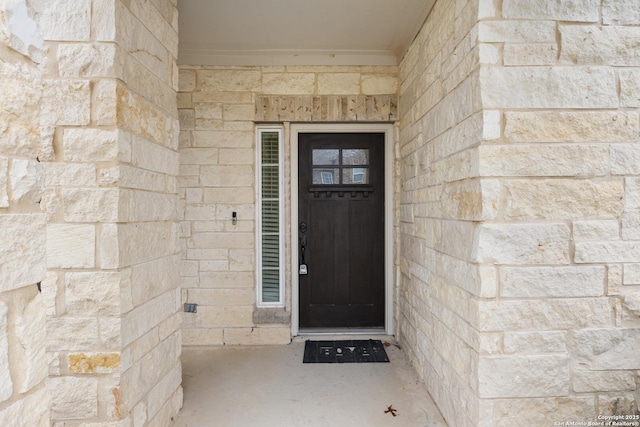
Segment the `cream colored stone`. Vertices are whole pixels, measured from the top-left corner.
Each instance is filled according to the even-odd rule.
[[[95,227],[91,225],[59,224],[48,224],[46,231],[47,266],[51,268],[93,268],[95,264],[95,244],[96,234]]]
[[[7,427],[21,427],[25,426],[42,427],[50,427],[49,411],[50,395],[46,387],[40,387],[33,392],[26,395],[21,399],[14,402],[10,405],[0,410],[0,425]]]
[[[535,353],[566,353],[566,335],[564,332],[550,331],[544,332],[505,332],[504,337],[504,352],[508,354],[511,353],[524,353],[528,354]]]
[[[251,187],[255,181],[253,167],[248,165],[216,165],[212,166],[202,166],[200,180],[202,186],[207,187]]]
[[[0,208],[5,208],[9,207],[9,200],[7,191],[8,187],[7,175],[6,171],[8,171],[8,158],[0,158],[0,174]]]
[[[223,329],[210,328],[202,329],[198,329],[182,328],[182,344],[185,346],[207,346],[224,345],[224,341],[223,337],[224,333]],[[189,316],[189,314],[185,314],[182,316]]]
[[[150,300],[135,308],[124,316],[122,320],[122,341],[125,346],[155,327],[164,320],[171,316],[176,310],[174,309],[175,303],[173,292],[165,292],[159,296]]]
[[[589,370],[636,370],[640,368],[640,360],[635,356],[640,345],[640,329],[624,328],[626,329],[587,329],[574,331],[571,335],[570,346],[577,356],[576,361]]]
[[[505,18],[526,19],[551,19],[559,21],[592,22],[597,22],[599,18],[599,10],[600,2],[597,0],[505,0],[503,4],[503,15]]]
[[[12,159],[11,168],[9,174],[9,179],[11,183],[11,199],[15,202],[21,202],[35,204],[39,202],[42,197],[44,189],[44,171],[42,165],[36,161],[17,159]]]
[[[573,390],[578,393],[593,392],[625,391],[630,390],[635,390],[636,385],[635,381],[635,377],[633,373],[629,371],[589,371],[575,370],[573,374]]]
[[[321,95],[347,95],[351,94],[356,95],[361,93],[361,75],[358,73],[319,73],[317,79],[317,93]]]
[[[479,324],[482,331],[502,331],[551,330],[574,329],[589,327],[600,327],[604,328],[612,326],[612,307],[607,298],[565,298],[561,299],[523,300],[481,301],[479,305],[480,318]]]
[[[314,92],[316,81],[316,75],[313,73],[263,73],[262,78],[262,93],[265,94],[288,95],[292,95],[301,94],[299,95],[313,94]]]
[[[587,220],[583,221],[574,221],[573,228],[574,237],[576,241],[604,241],[619,240],[620,236],[620,226],[617,220]]]
[[[34,8],[40,12],[38,19],[38,24],[43,36],[46,40],[71,41],[76,40],[88,41],[90,36],[91,20],[91,8],[89,4],[72,0],[33,0]]]
[[[58,275],[56,272],[48,271],[45,278],[41,283],[41,292],[43,301],[44,309],[44,313],[48,316],[55,316],[57,311],[56,308],[56,300],[58,292]]]
[[[560,59],[565,64],[622,66],[640,66],[640,28],[635,27],[601,26],[590,26],[560,25],[562,44]]]
[[[211,147],[248,148],[252,148],[254,140],[253,132],[239,131],[197,131],[193,133],[194,140],[193,147]]]
[[[510,42],[513,43],[551,43],[556,41],[555,33],[556,31],[556,24],[552,21],[519,21],[493,20],[491,21],[480,21],[478,31],[478,38],[479,42],[496,43]]]
[[[45,252],[46,232],[44,214],[2,214],[0,218],[0,242],[4,242],[0,246],[0,292],[8,291],[37,283],[43,279],[46,273]]]
[[[111,79],[107,80],[101,79],[94,84],[92,92],[91,105],[91,116],[92,120],[95,124],[105,126],[115,125],[119,122],[116,116],[117,112],[117,99],[116,92],[117,82]]]
[[[110,161],[116,160],[118,155],[118,131],[112,130],[85,128],[64,128],[63,134],[64,159],[68,162]]]
[[[640,24],[640,8],[635,0],[603,0],[602,13],[603,23],[606,25],[636,25]]]
[[[118,315],[120,312],[120,274],[116,272],[69,272],[65,274],[65,300],[68,314],[105,316]]]
[[[52,397],[51,406],[51,415],[52,419],[83,419],[96,417],[98,414],[98,378],[69,377],[52,377],[47,380],[47,384]]]
[[[551,220],[600,218],[604,219],[620,217],[624,207],[624,186],[621,180],[603,181],[590,181],[562,180],[556,179],[554,180],[511,180],[505,185],[507,204],[504,215],[505,219],[518,220],[544,219]]]
[[[59,73],[61,77],[118,77],[122,75],[123,59],[117,52],[117,45],[108,43],[94,44],[80,43],[74,44],[60,44],[57,51],[57,56]]]
[[[624,296],[623,307],[633,313],[635,316],[640,318],[640,292],[633,292],[635,293],[628,294]]]
[[[395,75],[370,75],[366,74],[362,76],[362,93],[366,95],[377,95],[394,94],[398,92],[399,82]]]
[[[12,396],[13,392],[13,385],[10,368],[9,361],[8,332],[7,325],[8,327],[8,317],[7,319],[8,309],[7,305],[0,301],[0,380],[0,402],[6,400]]]
[[[569,229],[563,224],[485,224],[480,227],[476,257],[481,262],[487,262],[499,264],[533,264],[537,263],[552,264],[567,264],[569,260]]]
[[[579,109],[618,108],[618,98],[615,72],[610,69],[598,67],[587,68],[583,67],[564,68],[546,67],[485,67],[480,70],[480,84],[482,88],[482,102],[485,108],[575,108]],[[591,88],[588,92],[575,89],[585,87]],[[520,96],[512,96],[516,92]]]
[[[609,263],[632,262],[637,262],[640,257],[640,242],[591,242],[587,243],[576,243],[575,248],[575,263]]]
[[[625,187],[626,203],[625,205],[626,209],[640,209],[640,177],[627,177],[625,180]]]
[[[625,142],[636,142],[640,131],[640,117],[636,112],[575,111],[569,112],[556,111],[552,112],[505,112],[506,123],[505,136],[512,142],[568,142],[572,143],[585,142],[612,142],[616,143]]]
[[[223,115],[225,121],[252,121],[255,116],[255,108],[254,104],[235,104],[233,105],[225,105],[223,108]]]
[[[127,266],[137,264],[155,259],[175,253],[177,248],[174,245],[173,237],[178,234],[171,222],[161,222],[135,223],[118,224],[119,266]]]
[[[78,223],[83,222],[116,222],[119,218],[118,214],[120,197],[118,189],[63,189],[62,194],[64,209],[64,215],[65,221]]]
[[[261,89],[261,72],[252,70],[239,70],[217,69],[209,70],[204,69],[196,71],[197,75],[197,89],[204,91],[217,91],[221,92],[230,91],[257,91]]]
[[[70,187],[85,186],[96,186],[96,168],[94,164],[72,163],[45,163],[45,183],[47,187],[56,186],[66,186]]]
[[[255,300],[255,291],[252,289],[188,289],[188,298],[189,302],[197,303],[197,304],[209,306],[237,306],[254,304]]]
[[[154,417],[165,403],[180,386],[182,381],[182,376],[180,363],[177,363],[158,383],[157,385],[150,390],[148,400],[148,414],[149,418]]]
[[[213,119],[222,120],[223,113],[222,112],[222,105],[218,103],[196,103],[194,110],[194,118],[203,119]],[[190,114],[190,110],[181,112],[183,115],[180,122],[185,124],[187,129],[189,127],[188,118],[185,114]]]
[[[480,380],[479,394],[481,398],[529,397],[569,395],[570,359],[568,355],[540,356],[529,355],[527,356],[489,356],[481,357],[479,361],[478,372]]]
[[[505,44],[503,53],[504,57],[504,64],[508,66],[551,65],[555,64],[558,56],[558,48],[556,44],[519,44],[510,43]]]
[[[188,69],[180,69],[179,74],[179,92],[189,92],[193,91],[196,87],[196,71]]]
[[[519,268],[505,267],[500,270],[501,296],[512,298],[538,298],[579,297],[600,296],[604,295],[605,273],[605,268],[600,266],[562,267],[525,267]]]
[[[199,327],[206,328],[216,328],[223,324],[225,328],[242,327],[248,327],[250,328],[254,326],[252,318],[253,314],[253,306],[248,305],[246,306],[199,306],[197,315]]]
[[[640,285],[640,263],[633,264],[624,264],[624,279],[623,283],[626,285]]]
[[[89,82],[81,80],[45,80],[43,86],[43,103],[41,113],[41,124],[54,126],[59,125],[80,126],[89,124],[90,120],[91,94],[91,90]]]
[[[282,327],[234,328],[226,328],[224,331],[224,345],[285,345],[291,343],[291,334],[290,329],[287,325]]]
[[[587,414],[587,419],[595,418],[596,409],[594,396],[587,397],[559,397],[539,398],[517,399],[502,399],[493,401],[493,417],[487,421],[489,426],[502,427],[511,427],[521,421],[517,420],[527,419],[530,425],[552,426],[556,422],[563,422],[557,420],[564,420],[574,422],[580,422],[574,420],[582,420]]]
[[[47,335],[46,339],[48,352],[55,351],[90,351],[95,347],[98,342],[98,323],[95,318],[77,317],[58,317],[47,319],[46,326]]]
[[[18,307],[18,312],[15,318],[15,335],[18,344],[14,350],[18,355],[14,361],[14,369],[19,373],[15,378],[14,385],[18,393],[26,393],[43,383],[48,373],[48,365],[45,354],[45,342],[46,336],[45,313],[42,296],[36,292],[24,307]]]

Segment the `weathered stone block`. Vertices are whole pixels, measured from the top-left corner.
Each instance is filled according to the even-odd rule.
[[[66,307],[69,314],[85,315],[108,316],[118,315],[120,312],[120,273],[103,271],[105,272],[69,272],[65,274],[66,289],[65,294]]]
[[[46,231],[44,214],[2,214],[0,218],[0,241],[3,242],[0,248],[0,292],[16,289],[39,282],[45,277],[46,273],[45,253]]]
[[[608,298],[579,298],[575,299],[558,299],[514,301],[510,300],[479,302],[479,309],[480,317],[479,326],[482,331],[529,330],[548,330],[569,329],[589,327],[611,327],[613,321],[612,317],[613,309]]]
[[[255,291],[252,289],[188,289],[188,301],[202,305],[211,306],[231,306],[250,305],[255,303]]]
[[[624,264],[624,285],[640,285],[640,263],[633,264]]]
[[[317,93],[321,95],[347,95],[351,94],[356,95],[361,93],[361,75],[358,73],[319,73],[317,79]]]
[[[182,331],[182,345],[187,346],[195,346],[224,345],[224,337],[223,339],[224,330],[220,328],[212,328],[200,329],[184,328]],[[184,316],[189,316],[189,314],[185,314]],[[182,321],[186,323],[186,319]]]
[[[79,80],[45,80],[43,86],[43,93],[41,115],[41,124],[47,126],[65,125],[76,126],[88,125],[90,121],[91,93],[90,82]]]
[[[570,219],[603,218],[616,218],[620,216],[624,207],[624,186],[622,180],[602,181],[570,180],[510,180],[505,185],[507,201],[504,217],[511,220],[538,219],[557,220]]]
[[[194,140],[193,147],[217,147],[242,148],[240,147],[249,148],[253,147],[253,132],[241,131],[194,131],[193,134]]]
[[[506,43],[503,51],[504,61],[504,65],[509,66],[519,65],[522,66],[545,65],[552,65],[556,63],[558,52],[558,48],[556,44],[543,43],[533,44],[520,44]]]
[[[46,332],[45,313],[42,296],[33,290],[32,298],[22,307],[18,306],[15,321],[15,335],[18,344],[14,350],[18,356],[14,362],[14,369],[19,373],[15,379],[14,384],[18,393],[26,393],[35,388],[44,381],[48,373],[48,365],[45,353]]]
[[[304,95],[313,94],[315,89],[316,77],[315,73],[264,73],[262,77],[262,94],[289,95],[293,95],[297,94]]]
[[[545,332],[505,332],[504,337],[504,353],[566,353],[566,335],[564,332],[550,331]]]
[[[640,212],[636,210],[632,211],[626,212],[622,215],[621,222],[621,234],[623,240],[640,240]]]
[[[376,95],[397,94],[399,83],[397,76],[393,75],[368,75],[366,74],[362,76],[362,93],[366,95]]]
[[[118,131],[114,130],[110,130],[86,128],[64,128],[63,134],[64,160],[70,162],[110,161],[115,161],[118,157]]]
[[[94,164],[70,163],[45,163],[45,183],[47,187],[56,186],[67,186],[71,187],[86,186],[96,186],[96,168]]]
[[[0,380],[0,402],[7,400],[13,395],[13,383],[9,364],[8,329],[7,331],[8,321],[8,307],[2,302],[0,302]]]
[[[570,359],[569,355],[546,356],[531,355],[527,356],[485,356],[480,358],[478,367],[479,383],[479,394],[481,398],[533,397],[548,396],[565,396],[569,394]]]
[[[72,44],[60,44],[57,51],[57,56],[59,73],[61,77],[122,77],[122,72],[124,59],[118,54],[118,46],[115,44],[105,43],[99,44],[76,43]]]
[[[70,377],[52,377],[47,380],[47,384],[52,397],[51,406],[51,415],[52,419],[63,419],[67,420],[92,418],[98,416],[98,378]]]
[[[62,351],[66,350],[73,351],[91,351],[98,342],[98,321],[94,318],[83,318],[60,317],[47,319],[47,335],[46,339],[48,352],[53,351]]]
[[[600,2],[597,0],[505,0],[503,4],[503,15],[505,18],[524,19],[551,19],[561,21],[588,22],[597,22],[599,19],[599,10]]]
[[[94,225],[60,224],[48,224],[46,228],[46,240],[47,266],[50,268],[93,268],[95,264],[95,248],[96,234]]]
[[[181,68],[179,71],[179,87],[178,92],[192,92],[196,87],[196,71],[194,70]]]
[[[640,8],[635,0],[603,0],[602,11],[603,23],[607,25],[636,25],[640,24]]]
[[[8,172],[8,159],[0,157],[0,174],[0,208],[5,208],[9,207],[9,201],[7,189],[8,189],[7,170]]]
[[[64,209],[64,215],[65,221],[78,223],[83,222],[115,222],[119,220],[119,205],[120,197],[119,190],[115,189],[63,189],[62,194]]]
[[[219,92],[238,91],[248,91],[257,92],[261,90],[261,72],[253,70],[244,70],[240,69],[230,70],[220,69],[214,70],[200,69],[196,70],[197,76],[197,89],[204,91],[215,91]],[[190,82],[186,81],[185,84],[186,87]]]
[[[583,243],[577,242],[575,246],[575,254],[574,258],[576,263],[605,263],[636,262],[640,259],[640,242],[595,242]]]
[[[577,356],[578,363],[590,370],[635,370],[640,369],[640,360],[637,356],[637,350],[640,346],[640,328],[632,329],[592,329],[578,330],[571,333],[569,341],[570,348]]]
[[[478,39],[480,42],[493,43],[553,43],[557,40],[555,36],[556,30],[556,23],[553,21],[516,21],[496,20],[494,21],[480,21],[478,31]]]
[[[575,370],[573,374],[573,390],[578,393],[620,391],[635,390],[636,385],[634,373],[630,371],[589,371]]]
[[[49,416],[49,408],[50,396],[47,388],[43,386],[39,388],[32,393],[26,395],[21,399],[6,407],[0,411],[0,425],[8,427],[20,427],[24,426],[43,427],[50,427],[51,423]]]
[[[626,66],[640,66],[640,28],[636,27],[601,26],[590,26],[560,25],[562,44],[560,59],[564,64],[591,65]]]
[[[583,221],[574,221],[573,228],[574,239],[577,241],[605,241],[620,240],[620,223],[616,220],[585,220]]]
[[[619,103],[618,99],[616,77],[615,73],[612,69],[593,67],[554,68],[538,67],[483,67],[480,71],[480,81],[482,97],[482,103],[485,108],[574,108],[578,109],[603,108],[617,108]],[[590,87],[588,94],[579,88]],[[520,96],[512,96],[516,92]]]
[[[109,373],[116,372],[119,368],[121,364],[121,357],[120,353],[70,353],[68,356],[68,371],[71,373],[80,374],[103,373]]]
[[[605,287],[606,271],[603,266],[563,267],[557,266],[555,267],[505,267],[500,269],[501,296],[512,298],[551,297],[577,297],[600,296],[604,295]]]
[[[254,326],[253,321],[253,306],[249,305],[247,306],[199,306],[197,315],[198,317],[198,325],[203,328],[216,328],[223,324],[227,328],[242,327],[246,327],[250,328]]]
[[[43,196],[44,186],[44,170],[41,163],[36,161],[17,159],[13,159],[9,176],[11,184],[12,196],[12,201],[17,202],[21,202],[35,204],[39,202]]]
[[[506,112],[505,137],[514,142],[567,142],[571,143],[586,142],[612,142],[616,143],[625,142],[636,142],[638,134],[640,134],[640,116],[634,112],[575,111],[569,112],[555,111],[553,112]]]
[[[75,0],[56,0],[52,1],[42,0],[38,0],[33,3],[35,7],[40,13],[38,20],[38,25],[42,34],[44,39],[48,40],[65,41],[88,41],[90,36],[91,24],[91,5],[86,2],[79,2]]]
[[[567,264],[569,260],[569,229],[563,224],[487,224],[480,226],[476,258],[480,262],[486,262],[500,264]]]
[[[124,316],[122,322],[122,342],[124,347],[153,328],[176,312],[176,300],[174,292],[165,292],[159,296],[150,300],[135,308]]]
[[[520,421],[517,420],[527,419],[529,424],[534,425],[552,425],[559,420],[565,420],[569,421],[582,420],[586,414],[587,419],[595,418],[596,411],[595,406],[595,399],[592,395],[588,397],[560,397],[517,399],[503,399],[493,401],[493,417],[488,422],[487,426],[504,427],[512,427]]]

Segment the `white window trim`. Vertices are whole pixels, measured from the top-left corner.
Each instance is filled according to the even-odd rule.
[[[256,299],[258,307],[283,307],[285,303],[285,245],[284,178],[284,131],[282,126],[256,126],[256,180],[255,184],[256,192]],[[279,214],[279,302],[263,302],[262,275],[262,153],[261,146],[263,132],[278,132],[278,160],[279,168],[278,172],[279,182],[279,202],[278,206]]]

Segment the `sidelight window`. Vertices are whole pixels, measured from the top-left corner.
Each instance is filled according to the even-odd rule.
[[[284,244],[283,209],[282,128],[260,127],[257,131],[257,147],[258,157],[257,180],[258,197],[257,234],[257,270],[258,306],[283,306],[284,272],[283,254]]]

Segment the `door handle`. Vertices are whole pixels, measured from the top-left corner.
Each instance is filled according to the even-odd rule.
[[[306,235],[302,234],[299,239],[300,243],[300,253],[299,274],[304,275],[308,274],[308,268],[306,264],[305,257],[306,247],[307,243],[307,239]],[[300,233],[306,233],[307,229],[306,223],[301,222],[299,227]]]

